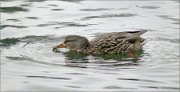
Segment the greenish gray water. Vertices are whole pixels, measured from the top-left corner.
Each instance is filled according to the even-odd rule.
[[[179,85],[179,45],[180,41],[179,36],[179,0],[174,0],[146,1],[142,0],[132,1],[133,0],[123,1],[109,1],[105,0],[101,1],[79,0],[34,0],[1,0],[1,10],[0,8],[1,16],[1,38],[0,42],[1,54],[1,91],[168,91],[168,92],[180,90]],[[138,52],[139,57],[135,59],[124,54],[121,55],[111,54],[96,56],[73,52],[62,53],[56,53],[52,52],[52,47],[64,41],[64,36],[72,34],[85,36],[90,40],[99,34],[109,32],[136,31],[138,30],[147,30],[149,31],[141,36],[145,38],[149,41],[144,46],[142,52]]]

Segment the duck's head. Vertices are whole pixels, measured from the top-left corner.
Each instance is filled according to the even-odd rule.
[[[63,43],[54,47],[53,46],[53,51],[57,51],[57,48],[66,48],[70,50],[81,51],[85,50],[85,48],[86,50],[89,45],[89,42],[87,38],[82,36],[74,35],[67,35],[69,36],[65,37],[65,39]]]

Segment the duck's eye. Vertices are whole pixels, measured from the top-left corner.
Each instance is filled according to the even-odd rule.
[[[70,40],[65,40],[64,43],[70,42]]]

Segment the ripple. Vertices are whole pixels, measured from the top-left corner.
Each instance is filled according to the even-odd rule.
[[[64,65],[51,62],[46,62],[38,60],[36,60],[27,56],[21,55],[21,57],[7,56],[6,57],[6,58],[12,60],[21,61],[28,60],[26,61],[31,62],[39,64],[47,65],[50,66],[48,65],[55,66],[64,66]]]
[[[133,17],[138,15],[136,14],[127,13],[124,13],[120,14],[105,14],[98,16],[90,16],[82,18],[82,20],[86,20],[98,18],[108,18],[121,17]]]
[[[37,20],[39,18],[37,17],[25,17],[28,19],[32,19]]]
[[[131,7],[126,7],[128,8],[118,8],[118,10],[127,10]]]
[[[71,67],[82,68],[87,68],[87,64],[85,64],[89,62],[84,63],[80,62],[79,63],[75,62],[71,63],[73,62],[69,62],[65,61],[65,66]]]
[[[105,8],[98,8],[94,9],[80,9],[80,11],[103,11],[107,10],[111,10],[113,9]]]
[[[165,89],[174,90],[179,90],[180,88],[176,87],[171,87],[159,86],[140,86],[146,88],[161,89]]]
[[[170,17],[172,16],[166,15],[156,15],[159,17],[165,19],[172,20],[174,22],[171,24],[178,24],[179,26],[180,22],[179,19],[175,18]]]
[[[63,9],[50,9],[53,11],[61,11],[65,9]]]
[[[48,0],[28,0],[28,2],[43,2]]]
[[[71,78],[60,77],[56,77],[44,76],[24,76],[30,78],[35,78],[48,79],[56,79],[67,80],[71,80]]]
[[[22,6],[26,6],[24,7],[28,6],[29,7],[33,4],[31,3],[26,3],[24,4],[19,5]]]
[[[124,87],[123,87],[112,85],[108,86],[103,88],[106,89],[132,89],[130,90],[134,89],[138,89],[136,88]]]
[[[82,73],[66,73],[64,74],[73,75],[86,75],[88,74]]]
[[[63,1],[75,3],[78,3],[84,0],[60,0]]]
[[[11,60],[16,60],[20,61],[25,60],[31,60],[31,59],[24,57],[17,57],[7,56],[5,57]]]
[[[161,7],[155,6],[140,6],[136,5],[136,7],[146,9],[157,9]]]
[[[21,7],[17,7],[15,6],[13,7],[2,7],[0,8],[0,12],[8,13],[21,12],[19,11],[27,12],[29,10]]]
[[[39,8],[47,9],[49,7],[40,6],[42,7],[36,7]]]
[[[82,87],[71,85],[66,85],[66,87],[75,88],[82,88]]]
[[[96,24],[83,24],[72,22],[49,22],[51,23],[41,24],[40,24],[36,26],[43,27],[55,25],[62,25],[60,26],[55,27],[57,30],[57,28],[66,27],[85,27],[93,25],[98,25]]]
[[[118,80],[123,80],[136,81],[148,82],[159,83],[163,83],[158,81],[152,80],[141,79],[129,78],[118,78]]]
[[[4,29],[8,27],[17,28],[21,28],[19,29],[25,28],[29,28],[27,26],[23,26],[15,25],[1,25],[0,29]]]
[[[61,23],[53,23],[55,22],[51,23],[41,24],[36,25],[39,27],[44,27],[54,25],[59,25]]]
[[[11,0],[2,0],[0,1],[6,2],[13,1]]]
[[[43,42],[47,43],[48,41],[48,43],[53,42],[57,42],[58,40],[58,42],[62,40],[64,38],[62,37],[56,37],[51,35],[49,36],[40,36],[30,35],[32,36],[28,35],[30,36],[26,36],[24,37],[18,38],[21,42],[30,43],[34,43],[39,42],[43,43]]]
[[[63,37],[48,36],[36,36],[34,35],[30,36],[31,35],[19,38],[9,38],[1,39],[0,42],[0,46],[4,46],[3,47],[15,45],[21,43],[28,43],[26,44],[39,42],[42,43],[57,42],[58,40],[58,42],[64,39],[63,38]]]
[[[163,41],[167,41],[171,43],[179,43],[180,41],[180,39],[171,39],[167,38],[157,37],[157,40]]]
[[[58,7],[58,5],[54,4],[49,4],[48,6]]]
[[[13,19],[9,19],[5,20],[8,21],[19,22],[21,20],[17,19],[15,19],[11,18]],[[2,26],[2,25],[1,24],[1,26]]]

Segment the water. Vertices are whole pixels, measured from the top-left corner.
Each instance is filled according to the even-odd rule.
[[[170,91],[179,91],[179,41],[180,43],[179,34],[179,0],[166,1],[160,0],[162,1],[131,1],[111,1],[103,0],[105,1],[71,0],[54,1],[42,0],[1,0],[1,38],[0,42],[1,50],[1,91],[86,91],[84,90],[93,91]],[[147,44],[143,47],[143,51],[138,59],[128,58],[123,58],[117,55],[92,56],[74,52],[64,53],[56,53],[52,52],[52,47],[62,42],[63,42],[65,35],[74,34],[85,36],[90,40],[100,33],[110,32],[133,31],[138,30],[147,30],[149,31],[141,36],[148,39]]]

